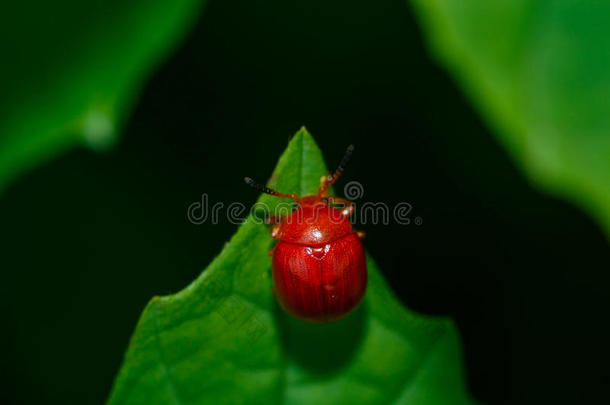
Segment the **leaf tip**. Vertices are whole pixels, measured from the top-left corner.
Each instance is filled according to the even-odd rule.
[[[297,140],[303,140],[301,139],[306,138],[311,137],[311,135],[305,126],[301,126],[301,128],[297,131],[293,137],[292,136],[291,142]]]
[[[86,145],[92,149],[98,151],[104,151],[110,149],[116,141],[117,134],[116,121],[115,117],[103,109],[91,109],[84,117],[81,126],[82,134]]]
[[[309,149],[318,151],[321,155],[321,152],[318,146],[310,132],[306,128],[304,124],[295,134],[292,138],[289,143],[288,148],[293,145],[297,146],[298,144],[299,149]]]

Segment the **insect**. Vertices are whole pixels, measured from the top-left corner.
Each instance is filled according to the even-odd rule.
[[[247,184],[262,192],[276,197],[293,199],[295,203],[292,212],[282,218],[272,216],[269,222],[272,226],[270,231],[271,237],[278,241],[269,253],[272,258],[272,276],[275,295],[280,305],[285,311],[298,318],[313,323],[323,323],[338,320],[357,307],[365,294],[367,283],[367,273],[365,253],[361,240],[365,233],[353,230],[349,217],[353,214],[355,207],[349,200],[329,195],[328,190],[342,174],[354,148],[351,144],[336,171],[321,178],[317,194],[300,196],[293,194],[282,193],[256,183],[249,177],[244,178]]]

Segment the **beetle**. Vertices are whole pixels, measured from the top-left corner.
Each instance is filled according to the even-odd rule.
[[[261,192],[282,198],[289,198],[295,201],[292,212],[282,218],[272,216],[268,222],[272,225],[270,235],[278,241],[268,254],[272,257],[272,270],[273,290],[279,304],[287,312],[297,318],[313,323],[324,323],[338,320],[356,308],[364,296],[367,285],[367,270],[365,252],[361,240],[364,236],[363,232],[354,230],[349,218],[354,213],[355,207],[349,200],[329,195],[328,189],[335,183],[342,173],[354,149],[353,145],[350,145],[336,171],[320,179],[320,185],[317,194],[299,196],[295,194],[282,193],[259,184],[247,176],[244,182]]]

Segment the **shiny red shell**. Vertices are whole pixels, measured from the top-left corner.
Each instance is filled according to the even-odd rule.
[[[362,301],[367,285],[367,274],[365,252],[358,233],[354,231],[349,220],[349,212],[332,206],[326,199],[315,196],[307,196],[299,200],[295,210],[272,228],[271,235],[278,240],[272,252],[272,267],[274,291],[278,301],[285,311],[302,320],[318,323],[336,321],[351,311]]]

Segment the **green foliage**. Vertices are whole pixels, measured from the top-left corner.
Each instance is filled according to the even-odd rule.
[[[164,57],[196,16],[202,1],[196,0],[158,1],[125,1],[85,2],[65,0],[57,2],[37,2],[34,6],[26,2],[16,2],[3,8],[0,18],[0,48],[2,55],[0,66],[0,86],[2,93],[0,104],[0,191],[18,174],[75,145],[84,144],[96,149],[104,149],[112,144],[133,100],[152,67]]]
[[[424,28],[437,55],[454,75],[499,135],[502,142],[536,183],[583,206],[601,220],[610,236],[610,98],[610,2],[602,0],[588,1],[560,0],[501,0],[487,1],[465,0],[416,0],[415,4]]]
[[[144,311],[137,326],[111,394],[108,404],[233,404],[244,403],[337,404],[406,403],[427,404],[461,404],[470,402],[464,388],[459,341],[452,321],[419,315],[402,307],[386,284],[373,260],[368,257],[369,287],[365,300],[357,310],[337,323],[322,325],[310,325],[285,315],[278,307],[271,292],[270,259],[267,253],[273,244],[267,227],[250,215],[230,241],[199,278],[175,295],[153,298]],[[282,191],[303,194],[315,192],[319,184],[319,178],[327,172],[321,153],[311,136],[303,129],[290,141],[268,184]],[[258,201],[273,208],[280,200],[263,194]]]

